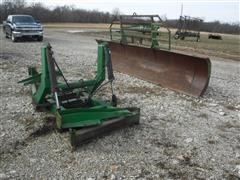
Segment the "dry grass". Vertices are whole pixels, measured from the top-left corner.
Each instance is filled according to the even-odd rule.
[[[49,28],[90,28],[105,29],[109,28],[110,24],[98,23],[46,23],[45,22],[44,27]]]
[[[172,38],[172,48],[177,50],[181,50],[191,52],[196,52],[205,55],[209,56],[213,56],[231,59],[235,60],[239,60],[240,54],[240,50],[239,52],[240,46],[240,40],[238,35],[221,34],[223,40],[220,40],[208,39],[208,33],[204,32],[202,34],[201,32],[201,37],[200,42],[196,42],[192,39],[180,40],[176,40]]]

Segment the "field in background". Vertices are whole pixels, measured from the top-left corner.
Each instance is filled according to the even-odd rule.
[[[221,33],[223,40],[218,40],[208,39],[208,32],[201,32],[201,37],[200,42],[195,42],[195,40],[190,38],[186,38],[183,42],[183,40],[176,40],[173,38],[171,38],[172,48],[173,50],[177,50],[184,51],[190,53],[197,53],[208,56],[213,56],[230,59],[236,60],[240,60],[239,58],[240,56],[240,39],[238,35],[222,34]],[[102,29],[102,31],[94,32],[78,32],[81,33],[85,33],[89,35],[97,36],[103,38],[108,38],[109,36],[108,29],[110,25],[111,24],[95,23],[52,23],[50,24],[48,23],[43,25],[46,28],[65,28],[67,29],[74,28],[74,30],[79,29]],[[173,37],[174,34],[176,29],[171,29],[171,33]],[[162,33],[162,38],[166,37],[164,30]]]
[[[46,28],[88,28],[92,29],[90,28],[104,29],[108,29],[110,25],[111,24],[97,23],[45,23],[44,26]]]
[[[204,32],[202,34],[201,32],[201,37],[200,42],[196,42],[190,38],[183,41],[184,40],[176,40],[172,38],[172,49],[183,50],[196,52],[204,55],[220,57],[230,59],[236,60],[240,60],[239,58],[240,56],[240,50],[239,52],[240,46],[240,40],[238,35],[235,35],[221,34],[223,40],[218,40],[208,39],[208,33]]]

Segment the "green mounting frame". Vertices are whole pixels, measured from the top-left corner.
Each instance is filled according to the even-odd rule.
[[[120,15],[119,17],[115,17],[111,23],[109,30],[110,30],[110,40],[112,41],[116,41],[126,45],[129,44],[136,44],[140,46],[145,46],[156,49],[166,49],[170,50],[171,48],[171,32],[169,28],[165,26],[163,21],[162,20],[159,16],[160,15],[138,15],[135,13],[132,15]],[[165,29],[164,31],[160,31],[160,27]]]
[[[140,112],[138,108],[119,108],[115,107],[110,103],[92,98],[93,94],[101,87],[104,80],[105,80],[106,68],[108,71],[108,79],[112,86],[112,82],[114,79],[111,62],[111,58],[107,42],[102,42],[98,41],[97,73],[94,78],[90,80],[81,80],[71,83],[67,82],[53,56],[53,52],[50,43],[45,43],[41,48],[41,72],[38,72],[35,67],[29,67],[28,70],[29,77],[19,82],[25,85],[32,85],[32,91],[33,101],[37,108],[41,110],[44,109],[49,111],[55,114],[57,128],[62,129],[82,128],[97,125],[100,127],[106,121],[110,121],[114,122],[117,118],[127,123],[130,118],[130,124],[139,124],[139,114]],[[111,131],[108,127],[108,124],[103,127]],[[60,81],[61,78],[65,81]],[[74,135],[74,139],[76,139],[75,134]],[[86,137],[87,140],[90,137]]]

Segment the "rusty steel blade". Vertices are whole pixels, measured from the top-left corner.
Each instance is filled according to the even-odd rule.
[[[201,96],[207,88],[209,82],[211,70],[211,63],[209,58],[197,57],[164,50],[159,50],[148,48],[129,45],[125,45],[115,42],[108,42],[111,53],[112,61],[114,70],[128,74],[139,78],[159,85],[182,93],[194,96]]]

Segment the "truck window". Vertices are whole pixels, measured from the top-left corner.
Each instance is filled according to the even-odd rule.
[[[13,20],[14,23],[17,23],[15,22],[20,23],[31,23],[35,22],[33,18],[30,16],[13,16],[12,20]]]

